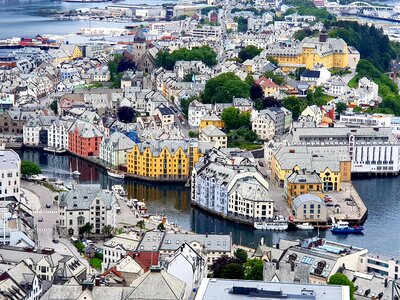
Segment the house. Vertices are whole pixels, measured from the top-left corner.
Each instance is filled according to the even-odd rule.
[[[227,136],[224,132],[213,125],[208,126],[200,129],[200,131],[199,140],[203,141],[214,142],[216,147],[220,147],[225,148],[227,147]]]
[[[317,125],[318,125],[322,122],[323,114],[321,108],[316,105],[310,105],[312,106],[308,106],[302,111],[300,116],[299,117],[299,122],[304,116],[308,120],[315,123]]]
[[[84,157],[93,156],[98,156],[101,140],[102,142],[103,134],[94,125],[88,122],[77,120],[71,127],[68,133],[68,151],[69,151],[77,155],[86,156]]]
[[[100,281],[110,286],[129,286],[132,282],[134,280],[144,274],[145,272],[140,264],[136,261],[133,256],[127,255],[122,258],[115,263],[112,267],[108,269],[100,275],[99,274]]]
[[[102,270],[104,272],[110,268],[115,264],[121,259],[127,256],[128,252],[135,251],[141,239],[139,233],[130,231],[132,232],[127,233],[123,233],[115,236],[104,243]]]
[[[172,256],[166,259],[166,265],[167,263],[166,271],[170,274],[181,280],[186,283],[186,289],[185,294],[189,295],[200,286],[201,280],[207,276],[207,263],[201,254],[201,252],[198,252],[185,242],[178,248]]]
[[[68,138],[69,134],[68,133],[73,123],[73,121],[67,118],[68,119],[56,118],[51,124],[47,131],[48,135],[48,146],[57,149],[68,149]]]
[[[259,85],[262,89],[264,93],[264,96],[269,97],[273,96],[277,96],[279,93],[279,86],[275,83],[270,78],[266,78],[263,76],[261,77],[255,81],[255,84]]]
[[[284,187],[284,194],[290,205],[291,205],[293,199],[300,195],[305,194],[323,194],[323,183],[321,178],[319,174],[315,172],[310,173],[305,171],[301,172],[295,170],[285,178]]]
[[[0,144],[0,175],[1,173],[0,182],[0,201],[20,201],[20,189],[21,167],[21,161],[19,156],[14,150],[8,149],[2,149]]]
[[[110,72],[108,68],[108,66],[103,66],[99,68],[94,68],[90,69],[87,73],[90,77],[90,81],[93,82],[106,82],[110,80]]]
[[[339,76],[332,76],[324,85],[324,89],[326,93],[333,96],[337,96],[344,95],[350,91],[350,89],[344,80]]]
[[[321,85],[326,83],[327,81],[331,76],[331,74],[325,67],[321,66],[316,66],[311,70],[306,69],[302,72],[300,76],[300,81],[305,82],[315,82],[317,87],[318,86],[322,86]]]
[[[158,117],[160,119],[162,127],[173,125],[174,121],[174,112],[168,107],[162,104],[162,105],[159,106],[154,110],[153,115]]]
[[[266,114],[259,113],[257,117],[252,122],[252,129],[257,135],[259,139],[267,141],[268,140],[272,140],[275,135],[276,130],[275,126],[275,122],[270,118],[268,114],[264,113]]]
[[[206,115],[212,108],[212,104],[204,104],[198,101],[199,100],[194,100],[189,104],[188,111],[188,124],[191,126],[196,127],[200,125],[200,121],[202,117]]]
[[[253,109],[253,101],[249,100],[251,99],[239,98],[235,98],[237,97],[233,98],[233,106],[238,109],[242,112],[251,112]]]
[[[160,298],[160,294],[162,294],[162,299],[169,300],[182,300],[186,299],[190,296],[186,294],[186,283],[178,278],[163,270],[158,267],[152,267],[149,271],[142,275],[131,283],[130,287],[134,290],[129,294],[129,299],[145,299],[152,300],[150,299],[159,300]]]
[[[39,116],[30,119],[24,124],[23,129],[23,141],[24,145],[34,146],[43,145],[48,145],[48,133],[51,126],[53,122],[57,122],[59,118],[55,116],[43,116],[39,115]]]
[[[104,226],[109,225],[115,228],[116,224],[116,210],[117,204],[115,196],[113,193],[107,190],[103,190],[99,184],[74,184],[73,189],[67,192],[60,193],[59,200],[60,204],[59,215],[59,224],[64,233],[71,236],[76,235],[79,231],[79,227],[81,227],[88,223],[92,225],[92,232],[95,233],[100,234]]]
[[[292,112],[283,107],[270,107],[266,109],[261,111],[260,110],[260,114],[267,114],[270,119],[272,120],[275,125],[275,135],[280,135],[288,131],[291,125],[292,121]]]
[[[128,136],[120,132],[114,132],[108,137],[103,138],[100,144],[99,153],[99,158],[104,161],[108,165],[113,167],[117,167],[121,165],[126,165],[127,161],[127,154],[132,148],[135,144]]]
[[[0,294],[2,299],[14,299],[18,296],[18,299],[31,300],[38,300],[42,292],[42,288],[41,283],[38,277],[35,272],[25,261],[20,261],[17,265],[6,271],[0,274]]]
[[[282,262],[276,261],[274,262],[264,262],[263,275],[263,281],[271,282],[292,283],[296,283],[307,284],[309,280],[309,267],[308,265],[292,262]]]
[[[326,206],[323,200],[318,196],[310,194],[303,194],[298,196],[293,200],[292,207],[294,217],[298,221],[316,222],[320,221],[322,222],[326,222],[328,215],[328,211]]]
[[[216,127],[220,129],[223,129],[224,127],[224,121],[214,113],[213,112],[209,112],[200,119],[199,127],[202,128],[206,127],[210,125],[214,125]]]

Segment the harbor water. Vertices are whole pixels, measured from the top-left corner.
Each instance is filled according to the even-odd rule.
[[[110,188],[115,184],[123,184],[131,197],[146,201],[150,214],[165,214],[170,222],[174,222],[184,229],[200,233],[232,233],[234,242],[254,248],[263,236],[267,245],[276,244],[280,238],[296,240],[295,239],[317,236],[318,231],[270,232],[255,230],[251,227],[216,217],[190,206],[190,190],[182,185],[166,184],[152,184],[134,181],[123,181],[108,177],[107,172],[93,164],[69,155],[57,156],[37,150],[25,150],[20,153],[22,160],[29,160],[39,164],[44,175],[61,179],[69,184],[70,178],[70,170],[77,170],[81,171],[80,183],[99,183],[105,188]],[[400,257],[400,242],[398,230],[400,207],[400,177],[389,177],[387,178],[373,178],[352,180],[354,185],[368,208],[368,217],[364,225],[365,229],[363,235],[333,235],[328,231],[320,231],[319,235],[338,242],[366,248],[372,251]]]

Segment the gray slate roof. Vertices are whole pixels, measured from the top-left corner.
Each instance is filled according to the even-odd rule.
[[[100,184],[78,184],[75,188],[67,192],[60,193],[60,206],[66,206],[67,209],[72,210],[88,210],[95,198],[100,198],[106,206],[107,209],[111,209],[114,199],[113,194],[109,191],[102,189]]]

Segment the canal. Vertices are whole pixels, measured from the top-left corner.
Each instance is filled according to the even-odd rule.
[[[31,161],[39,164],[44,175],[61,179],[68,183],[70,182],[70,172],[77,169],[81,172],[80,183],[99,183],[105,188],[110,188],[115,184],[123,184],[128,192],[130,197],[145,201],[151,214],[165,214],[169,221],[176,223],[182,228],[199,233],[232,233],[234,242],[253,247],[264,237],[266,244],[271,245],[277,243],[280,238],[289,239],[295,239],[309,237],[317,235],[317,231],[277,232],[256,231],[251,227],[216,217],[190,206],[190,190],[182,185],[166,184],[153,184],[134,181],[123,181],[108,177],[106,171],[86,161],[68,155],[58,156],[36,150],[25,150],[20,153],[21,159]],[[374,178],[353,180],[354,185],[367,206],[369,211],[367,220],[364,225],[365,226],[364,235],[335,236],[328,231],[319,231],[320,236],[338,242],[367,248],[371,251],[383,253],[400,257],[399,221],[400,207],[400,177],[389,177],[387,178]]]

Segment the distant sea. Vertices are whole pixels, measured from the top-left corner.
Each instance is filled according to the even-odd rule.
[[[61,9],[65,10],[95,7],[104,7],[111,4],[111,2],[99,3],[72,3],[59,1],[45,0],[0,0],[0,39],[4,39],[14,37],[30,37],[39,34],[50,34],[63,35],[78,32],[80,28],[89,27],[89,21],[79,21],[59,20],[54,18],[41,16],[39,10],[48,9]],[[106,27],[123,28],[127,23],[91,21],[90,27]],[[117,3],[121,4],[127,3],[131,4],[162,4],[167,2],[161,0],[127,0]]]

